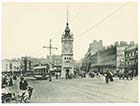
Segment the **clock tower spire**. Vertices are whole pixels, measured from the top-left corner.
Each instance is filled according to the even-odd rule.
[[[68,7],[67,9],[67,25],[68,23]]]

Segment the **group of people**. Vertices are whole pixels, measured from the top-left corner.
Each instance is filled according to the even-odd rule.
[[[5,86],[13,86],[14,80],[18,79],[17,78],[16,76],[9,73],[7,74],[2,74],[2,89],[4,85]]]
[[[86,78],[86,72],[82,70],[75,70],[73,73],[68,70],[66,70],[66,72],[65,76],[66,80],[68,79],[79,78],[77,79],[82,78]]]
[[[122,69],[118,70],[116,74],[113,74],[111,71],[107,70],[105,74],[104,73],[106,83],[113,82],[114,81],[113,77],[116,75],[120,80],[123,79],[123,81],[126,77],[127,80],[133,80],[133,78],[137,76],[136,71],[137,70],[128,69],[130,70],[126,69]]]
[[[60,72],[55,72],[56,79],[58,79],[60,76]]]
[[[7,98],[11,98],[16,95],[20,96],[18,97],[24,96],[29,97],[29,95],[32,96],[28,93],[32,93],[31,91],[31,87],[29,87],[29,85],[27,81],[26,81],[22,75],[18,77],[16,74],[2,74],[2,101],[3,103],[8,102],[9,102]],[[17,93],[18,90],[18,95]],[[18,85],[17,83],[18,81]]]
[[[127,78],[125,79],[130,80],[128,79],[132,80],[134,76],[135,78],[137,74],[136,75],[136,70],[128,69],[130,70],[126,69],[122,69],[118,71],[118,76],[120,80],[123,79]]]
[[[99,78],[100,78],[101,75],[100,72],[95,72],[97,71],[93,72],[94,71],[90,72],[89,73],[89,77],[92,78],[96,78],[94,77]]]

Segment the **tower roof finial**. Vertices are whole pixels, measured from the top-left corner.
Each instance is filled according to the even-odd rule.
[[[68,24],[68,6],[67,8],[67,26]]]

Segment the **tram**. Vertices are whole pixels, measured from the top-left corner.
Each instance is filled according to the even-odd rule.
[[[47,64],[36,64],[38,65],[34,65],[33,68],[33,77],[37,79],[41,79],[44,80],[49,78],[49,65]]]

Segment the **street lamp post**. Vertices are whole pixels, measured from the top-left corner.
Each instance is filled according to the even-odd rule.
[[[52,65],[52,49],[57,49],[55,50],[59,49],[56,47],[52,47],[51,40],[50,38],[50,42],[49,47],[47,46],[43,46],[43,48],[45,48],[49,49],[49,79],[50,77],[49,81],[52,81],[51,75]]]

